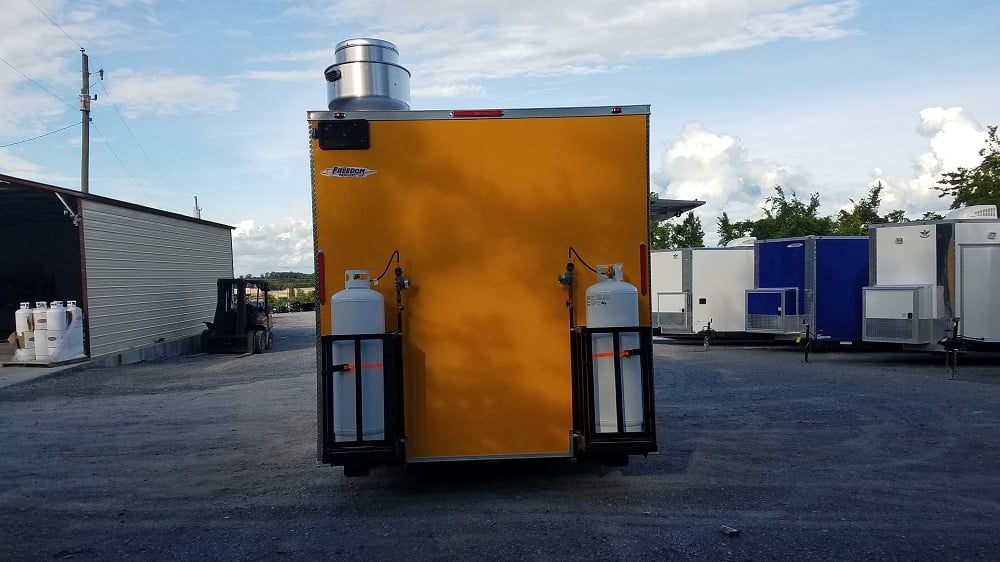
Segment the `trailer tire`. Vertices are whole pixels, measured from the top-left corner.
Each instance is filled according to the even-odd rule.
[[[627,467],[629,464],[629,456],[626,454],[609,454],[603,456],[601,459],[606,466],[611,467]]]
[[[344,473],[346,477],[363,477],[369,475],[369,467],[365,465],[344,465]]]

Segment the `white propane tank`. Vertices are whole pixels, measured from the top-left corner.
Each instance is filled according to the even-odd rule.
[[[65,331],[68,325],[67,310],[62,301],[52,301],[46,312],[46,317],[47,329],[50,331]]]
[[[66,307],[68,323],[66,337],[74,340],[74,345],[78,345],[82,350],[83,342],[83,310],[77,304],[76,300],[67,300]]]
[[[47,312],[48,310],[46,301],[37,301],[32,311],[32,320],[34,328],[33,332],[34,338],[34,347],[36,359],[41,360],[47,360],[49,356],[49,349],[48,351]]]
[[[350,365],[350,369],[334,372],[333,377],[334,441],[385,440],[384,414],[385,410],[384,389],[383,345],[380,339],[361,342],[361,357],[356,361],[354,343],[350,341],[334,342],[332,350],[333,365]],[[370,289],[370,278],[368,270],[347,270],[345,274],[345,288],[331,296],[331,331],[333,335],[385,334],[385,318],[384,299],[380,292]],[[356,376],[361,376],[362,434],[358,435],[356,415]]]
[[[77,305],[77,301],[73,300],[67,300],[66,303],[66,308],[69,313],[71,320],[73,319],[82,318],[82,309]]]
[[[48,355],[51,357],[56,355],[65,334],[65,330],[68,324],[66,317],[66,310],[61,301],[52,301],[49,307],[46,311],[46,323]]]
[[[630,327],[639,325],[638,294],[636,287],[622,280],[622,264],[598,266],[597,282],[586,289],[586,319],[588,328]],[[614,338],[613,334],[592,334],[594,376],[595,424],[599,433],[618,432],[617,416]],[[643,417],[641,371],[641,358],[637,355],[620,357],[621,371],[624,432],[642,431]],[[640,348],[639,332],[625,332],[620,335],[619,353]]]
[[[31,318],[31,310],[29,301],[20,303],[20,308],[15,311],[15,330],[18,335],[24,334],[32,329],[30,320]]]
[[[86,357],[83,344],[83,311],[76,305],[76,301],[68,300],[66,307],[62,308],[63,316],[66,322],[66,329],[61,332],[61,336],[55,347],[50,349],[50,360],[55,362]],[[49,330],[49,340],[52,344],[52,330]],[[54,321],[50,319],[50,323]]]
[[[37,301],[34,308],[31,309],[31,313],[34,330],[45,329],[47,326],[47,313],[48,307],[46,301]]]
[[[32,312],[30,302],[21,302],[19,308],[15,312],[15,328],[16,336],[23,347],[15,351],[15,360],[20,361],[31,361],[35,359],[34,342],[34,335],[32,317]]]

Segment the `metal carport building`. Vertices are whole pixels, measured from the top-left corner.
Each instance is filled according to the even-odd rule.
[[[85,346],[90,357],[109,363],[127,363],[195,348],[206,321],[212,321],[216,298],[216,279],[233,276],[232,226],[0,174],[0,305],[0,333],[5,336],[14,330],[14,312],[20,302],[76,300],[85,312]]]

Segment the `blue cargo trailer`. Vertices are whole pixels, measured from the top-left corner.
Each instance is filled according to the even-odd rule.
[[[799,238],[759,240],[755,243],[755,287],[746,291],[747,306],[746,331],[791,336],[805,333],[807,326],[814,337],[821,340],[848,343],[861,340],[863,319],[862,290],[869,282],[869,237],[839,236],[808,236]]]

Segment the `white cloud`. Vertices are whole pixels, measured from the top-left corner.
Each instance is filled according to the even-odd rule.
[[[109,51],[131,42],[132,27],[118,19],[117,11],[105,9],[101,2],[66,2],[59,0],[34,0],[30,2],[4,2],[0,24],[0,53],[7,64],[0,67],[0,139],[18,140],[49,131],[79,119],[78,94],[80,87],[80,63],[79,45],[85,45],[92,51]],[[96,71],[92,58],[91,70]],[[131,3],[123,0],[120,5]]]
[[[983,159],[978,153],[986,144],[986,130],[961,107],[930,107],[920,111],[917,132],[929,141],[929,149],[915,158],[913,165],[914,177],[909,179],[896,179],[885,177],[881,169],[876,168],[873,172],[873,181],[880,181],[887,187],[883,192],[883,210],[903,209],[911,216],[920,217],[924,212],[946,210],[952,202],[952,198],[940,198],[933,188],[942,178],[944,173],[956,171],[960,167],[969,168],[977,166]]]
[[[739,138],[726,134],[718,134],[708,130],[701,123],[693,122],[684,126],[678,138],[661,155],[660,168],[653,177],[654,189],[664,198],[704,200],[706,204],[696,210],[706,234],[706,243],[713,245],[716,240],[716,220],[724,211],[734,220],[760,217],[765,198],[774,194],[772,186],[781,185],[788,195],[793,188],[802,200],[813,191],[809,176],[800,168],[760,159],[750,159]]]
[[[313,6],[314,13],[325,13],[331,21],[343,24],[345,15],[367,34],[408,46],[400,61],[427,83],[438,84],[446,94],[450,86],[506,77],[575,75],[617,71],[641,60],[705,55],[746,48],[783,39],[829,40],[851,33],[842,25],[858,11],[859,0],[772,0],[753,2],[733,2],[729,0],[704,0],[697,2],[642,0],[627,3],[605,0],[587,0],[540,2],[533,0],[510,0],[504,3],[437,0],[417,3],[406,0],[343,0]]]
[[[0,170],[5,174],[17,177],[21,177],[38,178],[42,171],[41,166],[22,159],[12,154],[6,149],[0,149]]]
[[[185,113],[206,113],[222,111],[232,111],[238,108],[240,96],[234,84],[230,81],[213,79],[201,76],[166,73],[157,74],[127,70],[116,71],[114,80],[109,83],[107,87],[111,97],[109,101],[121,107],[126,115],[133,118],[146,113],[174,115]]]
[[[411,96],[415,98],[426,97],[473,98],[483,97],[486,93],[486,89],[480,85],[474,84],[461,84],[449,83],[451,84],[428,85],[411,89]]]
[[[233,233],[234,257],[234,268],[237,276],[249,273],[257,275],[272,271],[311,271],[313,267],[313,231],[311,222],[305,220],[290,218],[285,218],[273,224],[260,225],[251,219],[240,220]]]
[[[235,79],[254,80],[280,82],[316,82],[322,79],[322,75],[318,72],[314,70],[293,70],[291,71],[250,71],[231,77]]]
[[[774,194],[773,186],[780,185],[789,193],[793,189],[803,201],[814,192],[820,192],[824,215],[851,206],[849,198],[863,197],[868,192],[841,192],[818,186],[802,168],[762,159],[751,159],[738,137],[709,130],[700,123],[692,122],[684,126],[678,138],[667,147],[661,156],[660,167],[653,176],[653,188],[664,198],[705,200],[706,204],[696,210],[706,233],[706,243],[715,244],[716,219],[725,211],[734,220],[761,217],[765,198]],[[942,211],[950,205],[950,199],[941,199],[932,187],[940,181],[943,173],[976,166],[982,161],[978,151],[985,146],[986,134],[985,129],[962,108],[932,107],[920,111],[917,132],[928,140],[929,148],[914,159],[913,176],[909,178],[890,178],[879,168],[875,168],[865,190],[880,182],[883,186],[881,211],[903,209],[909,217],[918,218],[928,211]]]

